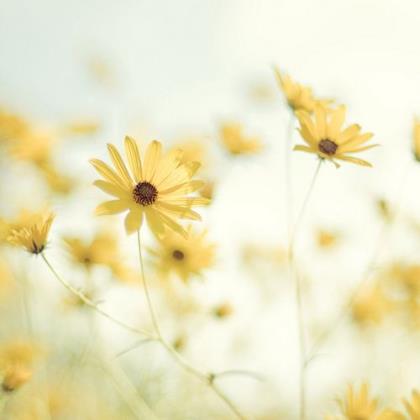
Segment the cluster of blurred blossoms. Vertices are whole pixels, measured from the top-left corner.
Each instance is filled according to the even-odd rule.
[[[208,206],[217,193],[218,178],[211,168],[208,145],[201,137],[181,138],[165,152],[160,141],[153,140],[144,149],[134,138],[127,136],[123,142],[124,155],[112,144],[106,145],[112,165],[94,158],[90,162],[100,177],[93,184],[111,198],[96,207],[96,216],[124,214],[124,229],[128,236],[137,232],[140,249],[140,233],[147,226],[153,234],[153,244],[146,247],[148,262],[157,280],[153,284],[169,296],[167,300],[179,314],[197,311],[197,305],[184,297],[177,298],[177,289],[168,287],[172,278],[179,279],[184,287],[194,278],[199,278],[216,263],[216,245],[208,239],[209,231],[192,223],[202,220],[196,206]],[[321,163],[330,162],[338,168],[342,161],[368,167],[372,166],[369,162],[354,155],[368,150],[378,145],[368,143],[374,134],[364,133],[358,123],[345,126],[346,106],[335,104],[333,100],[316,98],[311,89],[296,82],[275,68],[275,75],[293,119],[297,122],[302,144],[293,145],[293,150],[315,154]],[[5,109],[0,111],[0,148],[16,163],[30,164],[40,175],[53,194],[69,194],[79,180],[60,172],[54,158],[59,142],[69,137],[94,135],[100,129],[97,123],[84,121],[47,129]],[[378,325],[393,314],[405,325],[420,327],[420,265],[402,262],[392,262],[381,270],[372,282],[365,284],[349,302],[349,314],[356,325],[362,328]],[[0,300],[6,299],[14,292],[15,282],[13,271],[3,252],[5,244],[25,249],[28,253],[42,257],[55,275],[59,277],[46,258],[46,251],[57,244],[49,244],[49,237],[54,221],[61,218],[47,207],[38,211],[23,209],[14,217],[0,218]],[[144,276],[141,249],[140,258],[142,269],[140,274],[126,261],[115,229],[101,227],[89,238],[68,233],[61,236],[61,245],[66,251],[70,261],[84,270],[87,280],[97,267],[106,268],[112,277],[130,285],[136,285]],[[338,401],[338,413],[330,415],[325,419],[370,420],[420,420],[420,394],[414,389],[411,398],[404,399],[401,408],[381,408],[378,400],[370,396],[367,383],[357,389],[349,385],[346,395]],[[12,394],[31,380],[36,364],[49,357],[46,349],[30,340],[10,339],[0,343],[0,378],[3,396]],[[224,121],[218,128],[218,138],[226,157],[255,156],[265,150],[261,139],[238,121]],[[286,247],[246,243],[241,251],[242,261],[261,275],[263,263],[270,263],[269,271],[285,265],[290,255]],[[203,380],[220,396],[221,391],[214,387],[214,377],[191,368],[178,354],[184,345],[185,337],[180,333],[171,344],[162,336],[151,306],[154,330],[148,339],[158,341],[171,352],[182,366]],[[96,288],[87,281],[82,290],[62,281],[70,295],[65,298],[74,307],[86,305],[119,324],[127,327],[102,310],[95,299]],[[315,233],[315,242],[325,253],[333,249],[343,240],[339,232],[319,228]],[[209,311],[214,317],[225,318],[233,313],[231,302],[223,301]],[[420,122],[415,119],[412,148],[415,159],[420,161]],[[392,224],[394,218],[387,203],[382,201],[380,207],[385,223]],[[234,404],[222,396],[234,413],[240,418]],[[205,181],[194,178],[199,173]]]

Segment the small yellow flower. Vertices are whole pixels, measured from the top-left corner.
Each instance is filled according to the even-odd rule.
[[[7,239],[8,242],[13,245],[22,247],[32,254],[40,254],[45,248],[47,244],[48,236],[54,218],[54,214],[48,212],[36,215],[31,222],[23,226],[12,229]]]
[[[223,123],[220,130],[221,139],[222,143],[228,152],[233,155],[250,154],[255,154],[261,151],[262,147],[260,139],[256,137],[249,137],[244,134],[242,125],[236,122]]]
[[[114,199],[103,203],[96,208],[97,215],[112,215],[128,211],[125,221],[125,227],[128,234],[133,233],[141,228],[144,216],[156,236],[161,237],[168,231],[172,230],[186,237],[188,233],[175,219],[182,219],[201,220],[200,215],[191,209],[194,205],[204,205],[209,201],[201,197],[192,197],[186,195],[201,188],[204,183],[191,179],[200,166],[197,162],[181,163],[182,152],[178,150],[163,155],[161,142],[152,141],[147,148],[142,162],[138,146],[132,138],[125,137],[125,149],[131,173],[130,173],[117,150],[113,145],[109,144],[108,149],[115,170],[100,160],[94,159],[90,161],[97,171],[105,179],[95,181],[95,185],[108,194],[112,195]]]
[[[393,307],[392,301],[385,295],[383,289],[378,285],[376,285],[360,292],[356,298],[352,303],[351,308],[352,315],[355,322],[362,326],[369,324],[380,324],[386,315],[389,314]]]
[[[420,120],[417,118],[414,119],[413,128],[413,133],[412,140],[413,138],[412,145],[412,151],[416,160],[420,162]]]
[[[206,231],[199,233],[193,231],[191,225],[188,228],[188,237],[184,238],[174,234],[170,233],[160,240],[156,250],[151,250],[152,255],[156,256],[155,262],[158,272],[165,277],[172,273],[176,274],[185,282],[189,280],[192,276],[200,276],[204,270],[208,268],[213,264],[215,248],[214,244],[206,242]]]
[[[20,138],[25,135],[29,130],[29,124],[24,119],[17,115],[13,114],[8,111],[4,109],[0,108],[0,142],[6,142]]]
[[[318,246],[323,249],[329,249],[335,246],[336,245],[339,238],[338,234],[334,232],[328,230],[322,229],[318,229],[316,232],[316,241]]]
[[[28,382],[32,375],[32,370],[26,367],[19,365],[13,365],[9,366],[3,374],[3,378],[1,383],[1,387],[4,392],[10,393],[15,391],[23,385]]]
[[[282,74],[279,69],[275,67],[274,69],[276,78],[279,86],[283,92],[286,98],[288,104],[290,108],[294,111],[303,110],[309,113],[313,112],[317,101],[313,96],[311,88],[302,85],[292,80],[292,78],[286,74]]]
[[[408,413],[409,413],[410,417],[411,420],[420,420],[420,394],[417,390],[413,390],[412,395],[411,401],[404,400],[404,404]]]
[[[341,417],[336,417],[328,416],[327,419],[363,420],[400,420],[400,417],[396,417],[397,413],[388,409],[379,411],[377,407],[378,403],[376,399],[372,399],[369,395],[369,386],[365,383],[363,383],[358,392],[354,390],[352,385],[349,385],[344,399],[338,400],[338,402],[341,412]]]
[[[130,271],[123,263],[123,257],[120,252],[117,239],[111,232],[105,231],[100,231],[94,236],[92,240],[88,242],[76,237],[68,236],[63,238],[69,253],[74,262],[81,265],[88,270],[97,265],[108,267],[116,278],[124,281],[129,280],[129,275]]]
[[[347,155],[367,150],[378,145],[372,145],[362,146],[374,135],[371,133],[360,134],[361,127],[355,124],[351,125],[342,131],[342,127],[345,117],[346,110],[345,106],[340,106],[333,110],[317,105],[315,108],[313,118],[307,111],[297,111],[296,114],[300,124],[299,130],[303,139],[308,145],[295,145],[294,150],[317,154],[322,159],[326,159],[332,162],[338,167],[336,160],[346,161],[368,167],[372,166],[369,162]]]

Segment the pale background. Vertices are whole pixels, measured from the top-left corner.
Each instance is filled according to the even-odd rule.
[[[415,215],[420,209],[418,186],[420,168],[413,163],[410,153],[411,126],[414,115],[420,112],[420,5],[419,1],[364,0],[250,1],[246,0],[204,1],[114,1],[0,0],[0,101],[6,106],[38,120],[54,124],[83,116],[101,119],[105,126],[93,142],[66,145],[65,153],[58,157],[66,171],[85,174],[86,186],[77,203],[64,201],[52,203],[58,215],[54,236],[67,231],[82,232],[91,225],[91,212],[102,195],[89,186],[95,175],[86,161],[91,157],[105,157],[105,141],[120,144],[125,133],[148,139],[158,138],[170,145],[175,138],[189,133],[205,133],[217,149],[217,126],[222,119],[237,118],[253,133],[260,134],[266,148],[259,157],[224,161],[217,170],[221,180],[216,200],[203,217],[212,239],[219,243],[218,265],[194,291],[204,300],[228,299],[235,304],[235,316],[223,326],[199,326],[187,355],[200,366],[221,370],[228,368],[245,368],[263,373],[268,379],[263,385],[239,376],[225,381],[226,388],[244,411],[295,407],[297,362],[293,293],[286,276],[278,271],[261,288],[270,287],[270,299],[260,290],[258,277],[241,269],[237,248],[244,240],[285,245],[284,142],[289,115],[279,92],[271,103],[257,105],[246,96],[251,84],[262,83],[276,89],[271,67],[275,63],[298,80],[314,87],[315,93],[348,105],[348,119],[375,133],[375,141],[383,146],[364,155],[374,164],[373,170],[346,165],[337,171],[331,164],[323,167],[303,226],[299,251],[316,302],[306,306],[310,325],[325,325],[341,305],[352,284],[357,282],[372,252],[381,225],[372,203],[377,195],[398,201],[404,210]],[[416,363],[414,343],[401,331],[368,338],[349,329],[340,332],[309,371],[310,419],[318,419],[334,405],[333,399],[351,381],[369,380],[383,397],[395,401],[419,383],[420,366]],[[1,183],[1,197],[18,193],[17,201],[24,206],[42,202],[42,197],[33,197],[34,179],[17,169],[9,181]],[[293,154],[294,202],[300,204],[317,162],[311,155]],[[385,242],[383,257],[403,255],[410,260],[417,257],[419,241],[409,239],[401,226]],[[313,246],[313,229],[317,226],[337,229],[345,233],[344,245],[332,254],[321,254]],[[105,60],[113,70],[113,86],[106,88],[92,80],[87,71],[87,62],[94,56]],[[130,296],[126,317],[148,316],[137,304],[143,295]],[[135,240],[126,239],[128,252],[134,252]],[[122,348],[124,339],[110,340],[115,348]],[[119,308],[124,296],[111,296]],[[1,203],[2,212],[12,212],[8,203]],[[245,349],[237,355],[235,345]],[[29,262],[34,270],[39,266],[33,261]]]

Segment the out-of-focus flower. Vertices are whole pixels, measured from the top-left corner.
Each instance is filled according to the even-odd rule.
[[[28,122],[19,116],[12,113],[4,109],[0,108],[0,142],[5,142],[21,138],[29,131],[29,126]]]
[[[390,204],[386,199],[382,198],[378,198],[376,201],[376,206],[378,211],[381,216],[385,221],[390,222],[393,220],[394,216],[394,212]]]
[[[154,261],[158,272],[163,276],[167,276],[172,273],[176,274],[186,283],[192,276],[201,276],[204,270],[212,266],[214,262],[215,245],[206,241],[207,231],[196,233],[190,225],[187,229],[188,235],[186,238],[180,236],[173,233],[169,233],[160,240],[156,249],[150,250],[151,254],[155,257]]]
[[[87,69],[91,77],[105,87],[110,88],[114,87],[116,83],[115,73],[112,68],[111,63],[103,57],[94,55],[87,60]]]
[[[167,232],[174,231],[187,238],[187,232],[175,219],[201,220],[200,215],[191,209],[194,205],[204,205],[209,201],[201,197],[192,197],[186,195],[201,188],[204,183],[191,179],[200,166],[198,162],[181,163],[182,152],[178,150],[162,155],[162,144],[157,141],[152,141],[147,148],[142,163],[138,146],[132,138],[125,137],[125,148],[131,174],[129,172],[118,151],[114,146],[109,144],[108,149],[116,171],[100,160],[94,159],[90,161],[97,171],[105,179],[96,181],[95,185],[108,194],[112,195],[114,199],[103,203],[96,208],[96,215],[112,215],[128,211],[125,221],[125,227],[128,234],[133,233],[141,228],[144,216],[153,232],[158,237],[164,236]]]
[[[1,383],[1,387],[4,392],[10,393],[15,391],[27,382],[32,376],[32,370],[20,365],[13,365],[9,366],[3,374],[2,382]]]
[[[301,110],[305,111],[309,113],[313,112],[316,104],[320,102],[314,98],[311,88],[302,85],[294,81],[290,76],[286,74],[282,74],[279,69],[275,67],[274,70],[277,81],[280,88],[283,92],[285,96],[287,102],[290,108],[294,111]],[[326,104],[331,101],[321,101],[321,103]]]
[[[411,420],[419,420],[420,418],[420,394],[417,390],[413,390],[412,392],[412,396],[411,401],[405,400],[404,399],[404,404],[408,413],[409,413],[410,417]]]
[[[43,174],[44,178],[50,189],[54,192],[58,194],[67,194],[71,192],[76,184],[75,180],[69,177],[58,172],[56,168],[50,163],[46,163],[40,167],[41,173]]]
[[[342,131],[342,126],[345,118],[346,108],[342,105],[333,110],[317,105],[315,108],[313,118],[308,112],[300,110],[296,112],[300,125],[299,131],[303,139],[308,145],[295,145],[294,150],[317,154],[322,159],[326,159],[332,162],[338,167],[336,160],[341,160],[368,167],[372,166],[369,162],[347,155],[367,150],[378,145],[363,146],[374,135],[371,133],[360,134],[361,127],[356,124],[351,125]]]
[[[351,304],[351,311],[353,319],[358,325],[363,326],[370,324],[378,325],[383,321],[384,317],[390,313],[394,307],[393,303],[385,294],[381,286],[375,285],[372,287],[368,287],[360,292]]]
[[[233,312],[233,308],[231,304],[229,302],[225,302],[213,308],[213,313],[215,317],[222,319],[229,317]]]
[[[359,391],[354,390],[353,386],[349,384],[345,397],[338,400],[339,408],[340,406],[341,416],[327,416],[326,419],[333,420],[333,419],[342,420],[400,420],[400,417],[395,417],[397,413],[391,410],[387,409],[379,411],[378,408],[378,403],[377,399],[372,399],[369,394],[369,386],[365,383],[360,386]]]
[[[208,151],[206,146],[203,140],[198,137],[189,137],[177,141],[172,149],[174,151],[178,149],[182,150],[182,154],[181,163],[187,165],[191,162],[199,162],[202,168],[207,163],[208,155]]]
[[[256,83],[252,83],[248,88],[248,96],[251,101],[257,104],[268,104],[274,101],[275,97],[272,87],[268,83],[258,82]]]
[[[5,369],[10,366],[15,365],[19,365],[28,367],[32,366],[35,361],[43,354],[43,349],[39,344],[34,342],[30,340],[24,339],[19,338],[5,342],[0,345],[0,368]]]
[[[131,270],[124,265],[118,242],[116,236],[108,231],[100,231],[94,236],[92,240],[88,242],[76,237],[63,237],[69,253],[74,262],[81,265],[88,270],[97,265],[101,265],[110,268],[113,274],[120,280],[127,281],[133,277]]]
[[[243,127],[240,123],[236,122],[223,123],[220,129],[220,134],[222,143],[226,150],[233,155],[255,154],[260,152],[262,148],[261,142],[259,138],[246,136],[244,133]]]
[[[9,150],[10,154],[16,159],[32,163],[37,166],[40,167],[47,164],[51,161],[52,148],[54,144],[54,139],[51,133],[44,131],[39,131],[34,129],[10,143]]]
[[[40,254],[45,248],[47,244],[48,236],[55,215],[47,211],[33,216],[35,217],[29,223],[22,226],[12,229],[7,239],[8,242],[13,245],[25,248],[29,252],[33,254]]]
[[[414,156],[417,161],[420,161],[420,121],[417,117],[416,119],[415,117],[413,125],[412,146],[412,151]]]
[[[74,121],[64,125],[58,129],[59,134],[66,136],[87,136],[96,134],[100,129],[101,127],[98,121],[90,120],[85,119],[87,120],[82,120]]]
[[[15,282],[13,274],[6,259],[0,255],[0,300],[1,300],[9,296],[14,289]]]
[[[392,285],[396,286],[403,294],[403,297],[407,299],[412,299],[416,300],[420,295],[420,265],[414,264],[409,264],[397,263],[392,265],[388,271],[387,276],[390,278]]]
[[[328,230],[322,229],[318,229],[316,232],[316,242],[319,248],[324,249],[330,249],[334,247],[337,243],[339,239],[339,235],[336,233]]]

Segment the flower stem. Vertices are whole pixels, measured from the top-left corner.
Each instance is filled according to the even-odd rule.
[[[203,372],[196,368],[191,364],[162,336],[160,326],[153,305],[149,290],[147,279],[145,273],[143,260],[140,230],[138,230],[137,234],[138,250],[140,267],[142,280],[148,307],[157,338],[156,339],[167,351],[174,361],[186,371],[210,387],[213,391],[230,409],[239,420],[246,420],[246,418],[235,405],[214,382],[216,375]]]
[[[155,336],[144,330],[135,328],[121,321],[109,314],[103,310],[94,302],[89,298],[81,291],[75,288],[69,283],[62,278],[55,269],[47,258],[44,252],[42,252],[41,256],[43,260],[55,278],[71,293],[75,296],[79,298],[85,305],[89,307],[102,316],[106,318],[113,323],[121,327],[130,332],[142,335],[152,340],[156,340]]]
[[[309,187],[297,217],[296,222],[291,232],[289,240],[289,250],[288,255],[290,275],[294,282],[295,286],[296,314],[297,318],[298,330],[299,358],[299,420],[305,420],[306,418],[306,360],[305,320],[303,312],[302,289],[301,278],[298,271],[295,258],[295,245],[300,226],[302,222],[322,164],[324,160],[320,159],[318,163],[313,176]]]

